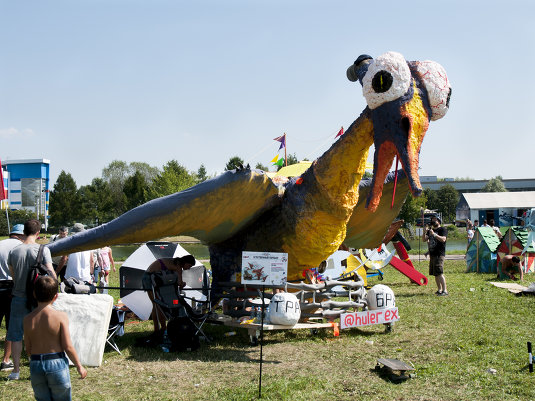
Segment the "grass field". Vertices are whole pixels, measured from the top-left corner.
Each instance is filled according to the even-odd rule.
[[[313,336],[308,330],[266,333],[263,350],[262,398],[271,400],[535,400],[535,375],[527,372],[527,341],[535,341],[533,319],[534,297],[516,297],[505,290],[491,287],[492,275],[465,274],[464,261],[446,261],[446,274],[450,296],[437,298],[433,279],[427,287],[418,287],[391,267],[386,268],[383,284],[389,285],[395,292],[400,318],[391,333],[385,333],[383,326],[370,326],[341,332],[339,337],[334,337],[330,329]],[[218,326],[208,326],[205,331],[215,339],[211,344],[203,343],[197,352],[176,354],[133,347],[136,338],[149,334],[151,327],[150,323],[131,320],[126,324],[126,334],[117,341],[124,355],[112,352],[107,346],[102,367],[89,369],[88,377],[83,381],[76,378],[76,371],[71,369],[74,400],[248,400],[258,398],[259,348],[249,346],[246,331],[239,328],[236,336],[227,337],[222,334],[235,329]],[[399,358],[414,365],[418,376],[400,384],[393,384],[373,371],[377,358]],[[21,400],[32,399],[27,358],[23,358],[20,382],[5,382],[6,373],[0,373],[0,400]],[[426,274],[427,262],[422,262],[419,269]],[[112,285],[118,283],[118,273],[114,273]],[[0,338],[4,338],[5,330],[2,324]],[[496,374],[487,373],[490,368],[496,369]],[[526,275],[528,283],[533,276]]]

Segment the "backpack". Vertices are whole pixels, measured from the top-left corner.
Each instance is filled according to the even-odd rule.
[[[168,338],[171,343],[171,351],[177,352],[190,351],[196,351],[200,346],[199,339],[195,325],[186,317],[177,317],[170,320],[167,325],[167,334]]]
[[[76,294],[91,294],[96,293],[96,287],[92,284],[86,280],[85,282],[74,277],[70,277],[65,279],[64,279],[60,286],[60,291],[65,293]]]
[[[48,276],[49,272],[47,266],[43,262],[43,255],[44,245],[41,244],[38,253],[36,261],[34,265],[30,266],[30,271],[29,271],[26,283],[26,296],[27,298],[26,305],[28,309],[34,309],[37,305],[37,301],[34,295],[34,289],[35,283],[39,277],[44,276]]]

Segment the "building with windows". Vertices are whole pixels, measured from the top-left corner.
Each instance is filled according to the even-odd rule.
[[[7,205],[11,210],[25,209],[34,211],[36,215],[40,215],[45,216],[45,223],[47,226],[48,217],[49,195],[49,173],[50,161],[46,159],[25,159],[23,160],[3,160],[2,165],[5,188],[8,196]]]
[[[480,226],[486,219],[489,223],[492,218],[497,226],[507,226],[520,225],[522,221],[522,217],[527,210],[535,207],[535,191],[526,191],[522,192],[502,192],[480,193],[464,193],[460,194],[460,199],[456,209],[456,220],[463,220],[470,219],[471,221],[478,220]]]
[[[470,193],[479,192],[487,184],[489,180],[456,180],[452,178],[444,178],[439,180],[437,176],[421,176],[420,178],[421,184],[424,189],[428,188],[432,190],[439,190],[443,185],[450,184],[460,193]],[[528,178],[524,179],[501,179],[506,189],[510,192],[516,192],[535,191],[535,178]]]

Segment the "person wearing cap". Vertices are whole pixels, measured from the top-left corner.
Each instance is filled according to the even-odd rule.
[[[8,257],[8,264],[10,273],[14,284],[12,292],[13,297],[11,303],[9,328],[7,332],[6,340],[12,341],[12,346],[13,370],[8,377],[8,380],[19,380],[20,376],[20,361],[22,349],[23,329],[23,319],[30,311],[27,305],[27,294],[26,286],[28,277],[31,269],[36,263],[40,246],[36,241],[39,236],[41,228],[41,222],[35,219],[29,219],[24,224],[24,232],[25,238],[23,243],[12,249]],[[48,247],[43,247],[42,262],[46,267],[50,276],[56,278],[52,265],[51,255]]]
[[[423,241],[428,243],[430,259],[429,266],[429,274],[434,276],[437,287],[436,295],[441,296],[447,296],[448,294],[444,272],[444,266],[445,252],[447,237],[447,229],[441,226],[441,218],[433,216],[431,220],[431,225],[423,233]]]
[[[24,230],[24,224],[15,224],[9,234],[9,238],[0,241],[0,325],[5,316],[6,333],[9,326],[11,302],[12,296],[13,282],[8,265],[8,257],[11,250],[22,243],[25,238],[23,230]],[[10,361],[11,353],[11,341],[5,341],[4,346],[4,355],[0,367],[0,371],[8,371],[13,369],[13,362]]]
[[[63,256],[56,270],[56,273],[62,270],[63,267],[66,263],[65,278],[69,278],[73,277],[85,282],[93,282],[93,270],[94,266],[93,253],[92,251],[80,251]],[[75,235],[85,231],[84,225],[80,223],[75,223],[71,231]]]

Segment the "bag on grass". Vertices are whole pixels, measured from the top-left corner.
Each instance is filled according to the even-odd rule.
[[[171,350],[176,352],[187,351],[194,351],[200,347],[199,337],[196,333],[196,326],[186,317],[178,317],[170,320],[167,325],[167,334],[168,338],[171,343]]]
[[[88,281],[82,281],[77,278],[73,277],[69,277],[62,282],[60,286],[60,291],[63,292],[73,294],[91,294],[96,293],[96,287]]]
[[[27,298],[26,305],[28,309],[34,309],[37,305],[37,301],[34,295],[34,289],[35,283],[39,277],[48,275],[48,269],[46,265],[42,263],[43,261],[43,255],[44,245],[41,244],[38,253],[36,261],[34,265],[30,267],[30,270],[27,278],[26,285],[26,296]]]

